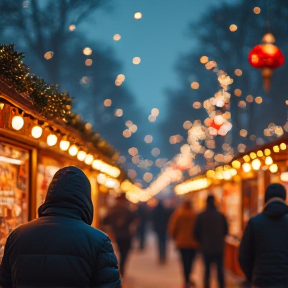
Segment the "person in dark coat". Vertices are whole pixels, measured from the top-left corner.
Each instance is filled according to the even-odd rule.
[[[89,180],[79,168],[73,166],[69,166],[61,169],[55,174],[49,187],[45,201],[39,208],[39,218],[22,225],[15,229],[10,235],[7,240],[0,269],[0,287],[4,288],[21,287],[75,287],[116,288],[120,287],[121,283],[119,276],[117,260],[110,240],[106,234],[99,230],[90,226],[93,219],[93,207],[91,199],[91,189]]]
[[[248,281],[255,287],[283,288],[288,286],[288,207],[285,202],[286,198],[286,190],[281,184],[273,183],[268,186],[265,193],[265,203],[263,212],[251,218],[248,222],[241,241],[239,251],[239,263]]]
[[[137,232],[139,241],[139,248],[140,250],[144,250],[145,246],[146,234],[148,218],[148,211],[147,204],[144,202],[140,202],[142,203],[139,203],[137,212],[139,219],[139,223],[137,228]]]
[[[125,196],[125,193],[122,193],[116,200],[116,205],[110,208],[108,213],[104,219],[102,224],[111,226],[117,245],[119,253],[120,258],[119,262],[120,273],[123,278],[125,274],[125,269],[127,261],[128,255],[131,249],[132,240],[134,235],[134,225],[136,228],[136,223],[138,219],[137,217],[137,213],[133,211],[129,208],[129,203]]]
[[[197,216],[194,228],[194,236],[196,240],[200,243],[200,249],[203,255],[204,262],[205,266],[204,287],[206,288],[210,288],[210,267],[212,263],[216,263],[219,288],[224,288],[225,285],[224,280],[223,261],[224,253],[225,237],[228,232],[228,224],[226,218],[222,213],[218,211],[215,205],[215,199],[213,195],[208,195],[206,202],[207,202],[206,210],[201,213]]]
[[[160,199],[158,203],[156,206],[152,211],[152,217],[153,227],[157,237],[158,245],[158,251],[159,263],[163,265],[166,261],[166,254],[167,238],[167,234],[168,224],[169,218],[172,213],[171,211],[166,208],[161,200]]]

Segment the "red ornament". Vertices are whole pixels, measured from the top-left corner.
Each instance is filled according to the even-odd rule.
[[[254,47],[250,52],[248,56],[248,60],[250,64],[254,67],[262,70],[262,76],[264,83],[264,90],[269,92],[270,88],[271,77],[273,73],[273,69],[277,68],[283,64],[285,59],[281,51],[278,47],[273,44],[275,40],[274,36],[270,33],[267,33],[263,36],[262,41],[263,43]]]

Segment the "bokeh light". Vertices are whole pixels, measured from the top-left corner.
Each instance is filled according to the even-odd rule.
[[[54,53],[53,51],[49,51],[44,54],[44,58],[47,60],[49,60],[53,57]]]
[[[104,106],[106,107],[110,107],[112,104],[112,100],[111,99],[108,99],[104,100]]]
[[[144,141],[147,143],[152,143],[153,139],[154,138],[150,135],[146,135],[144,138]]]
[[[134,14],[134,18],[137,20],[142,18],[142,13],[141,12],[137,12]]]
[[[199,86],[200,86],[198,82],[195,81],[191,83],[191,88],[195,90],[199,88]]]
[[[87,66],[91,66],[93,63],[92,59],[86,59],[85,62],[86,67]]]
[[[253,12],[256,14],[260,14],[261,12],[261,8],[259,7],[254,7]]]
[[[119,34],[115,34],[113,37],[114,42],[115,41],[119,41],[121,39],[121,35]]]
[[[236,26],[238,25],[232,24],[229,26],[229,30],[232,32],[233,32],[237,31],[238,27]]]
[[[89,47],[85,47],[83,50],[83,54],[88,56],[92,54],[92,49]]]
[[[235,96],[240,97],[242,93],[242,91],[241,90],[237,88],[237,89],[234,90],[234,92]]]
[[[120,117],[123,116],[123,110],[121,109],[116,109],[115,114],[116,117]]]
[[[140,64],[141,60],[141,58],[139,57],[134,57],[132,61],[133,64],[136,65]]]
[[[255,98],[255,102],[258,104],[260,104],[264,101],[263,100],[261,96],[259,96]]]
[[[206,56],[202,56],[200,57],[200,61],[202,64],[206,64],[209,60],[210,59]]]
[[[234,72],[236,76],[241,76],[242,74],[242,70],[240,69],[235,69],[235,71]]]

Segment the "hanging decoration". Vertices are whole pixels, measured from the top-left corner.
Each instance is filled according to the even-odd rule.
[[[275,45],[274,46],[275,39],[274,35],[270,33],[266,33],[262,39],[262,44],[257,45],[250,51],[248,56],[248,60],[252,67],[256,68],[261,69],[262,76],[264,84],[264,89],[267,93],[270,89],[271,77],[273,73],[273,70],[282,65],[285,60],[283,55],[280,49]]]

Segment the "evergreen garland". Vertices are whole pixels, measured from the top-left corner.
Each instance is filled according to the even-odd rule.
[[[36,76],[29,71],[29,67],[23,64],[23,58],[25,57],[23,53],[19,53],[14,50],[14,44],[0,44],[0,79],[17,92],[30,98],[36,111],[41,114],[44,118],[52,120],[58,118],[79,131],[84,137],[86,141],[96,147],[102,152],[109,157],[112,157],[114,153],[114,148],[104,140],[100,138],[100,135],[91,131],[87,132],[86,123],[80,119],[80,116],[72,113],[71,108],[72,100],[68,93],[58,91],[58,86],[48,84],[41,78]]]

